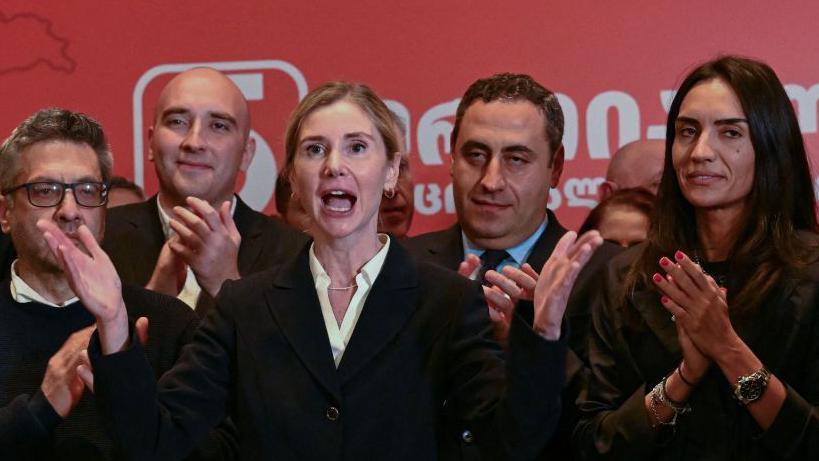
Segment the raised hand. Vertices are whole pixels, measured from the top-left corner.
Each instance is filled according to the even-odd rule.
[[[537,280],[534,292],[534,318],[533,329],[549,340],[555,340],[559,338],[563,316],[567,306],[569,296],[579,273],[591,257],[595,250],[604,242],[597,231],[589,231],[578,238],[576,232],[570,231],[561,238],[547,261],[544,265]]]
[[[185,281],[187,274],[187,267],[184,260],[175,253],[171,248],[171,243],[179,240],[178,236],[172,236],[162,247],[153,272],[145,288],[174,297],[178,296],[184,286]]]
[[[230,213],[230,202],[225,201],[217,212],[207,201],[189,196],[186,200],[191,210],[180,207],[174,207],[175,219],[170,220],[170,225],[179,237],[178,241],[169,242],[170,248],[190,266],[194,273],[200,286],[212,296],[216,296],[225,280],[240,278],[238,267],[238,254],[241,238]]]
[[[658,273],[653,276],[655,284],[663,295],[662,302],[699,351],[711,360],[715,360],[722,350],[741,341],[732,326],[729,318],[726,294],[711,277],[703,272],[701,268],[683,253],[679,251],[675,255],[676,263],[665,257],[660,259],[660,266],[666,273],[665,278]]]
[[[519,299],[532,300],[538,275],[529,264],[524,264],[521,270],[507,265],[500,274],[494,270],[489,270],[485,275],[486,280],[491,283],[491,287],[484,286],[484,294],[488,304],[490,317],[493,322],[495,340],[503,344],[507,339],[515,306]]]
[[[480,258],[473,254],[468,254],[466,258],[459,265],[457,272],[466,278],[470,278],[481,265]]]
[[[122,296],[121,282],[113,264],[85,225],[81,225],[77,231],[78,244],[67,236],[56,224],[48,220],[42,219],[37,221],[37,227],[41,230],[48,245],[61,267],[71,288],[96,319],[103,353],[108,354],[119,351],[128,343],[128,323],[127,314]]]
[[[41,387],[42,392],[52,407],[62,418],[66,418],[77,404],[82,396],[85,385],[76,372],[79,364],[88,363],[87,355],[85,349],[95,328],[93,325],[72,333],[63,345],[49,360]]]

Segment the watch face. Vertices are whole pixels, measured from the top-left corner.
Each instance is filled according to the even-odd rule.
[[[738,390],[740,395],[740,399],[745,402],[751,402],[759,399],[762,393],[763,388],[763,381],[760,379],[750,379],[741,383]]]
[[[738,400],[746,405],[759,399],[767,386],[769,374],[766,369],[763,369],[750,375],[739,378],[735,390],[735,395]]]

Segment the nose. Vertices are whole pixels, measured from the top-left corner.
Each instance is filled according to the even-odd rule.
[[[203,129],[201,121],[197,119],[194,119],[190,127],[183,138],[181,147],[184,151],[191,152],[195,152],[200,151],[204,148],[205,144]]]
[[[691,159],[695,162],[706,162],[713,161],[715,154],[711,144],[711,132],[705,131],[695,141],[691,149]]]
[[[342,155],[341,154],[338,149],[333,149],[329,151],[325,160],[323,173],[327,176],[331,177],[342,176],[346,174],[346,165]]]
[[[80,207],[76,201],[72,190],[67,188],[64,194],[63,199],[57,207],[55,214],[55,220],[64,224],[72,223],[77,225],[80,223],[81,219]]]
[[[492,156],[490,160],[485,166],[480,183],[483,188],[488,191],[495,191],[502,190],[506,185],[501,163],[499,156]]]

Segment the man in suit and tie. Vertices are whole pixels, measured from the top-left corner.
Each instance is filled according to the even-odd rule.
[[[307,239],[303,235],[250,208],[234,193],[238,174],[249,167],[255,151],[255,141],[250,135],[250,117],[247,102],[240,90],[227,76],[211,68],[196,68],[177,75],[162,90],[155,109],[152,125],[148,128],[149,158],[154,164],[159,181],[159,192],[147,202],[114,208],[109,213],[106,236],[103,247],[110,256],[123,281],[137,284],[178,297],[202,314],[210,307],[223,282],[262,270],[296,252]]]
[[[473,82],[459,103],[451,138],[451,174],[458,222],[446,230],[420,235],[409,240],[407,245],[415,257],[456,270],[487,285],[499,280],[498,274],[486,273],[491,270],[522,274],[529,278],[536,277],[562,235],[567,232],[547,206],[550,188],[557,186],[564,166],[564,149],[562,143],[564,120],[556,95],[527,75],[501,74]],[[593,276],[618,250],[609,244],[599,248],[578,278],[568,304],[566,315],[570,331],[569,345],[573,352],[567,361],[569,381],[564,396],[564,408],[570,407],[584,380],[583,363],[586,357],[586,334],[590,320],[590,286]],[[509,312],[489,308],[496,327],[496,338],[503,340],[508,328]],[[519,302],[515,311],[531,324],[533,314],[531,302]],[[472,435],[469,430],[459,430],[464,455],[469,458]],[[494,293],[510,285],[498,283]],[[507,293],[513,298],[519,297],[519,293],[513,290]],[[565,422],[564,430],[570,431],[571,422]],[[492,305],[492,291],[486,296]],[[568,445],[563,445],[559,451],[568,451]]]

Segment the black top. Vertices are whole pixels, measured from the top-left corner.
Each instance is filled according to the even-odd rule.
[[[587,396],[578,403],[582,419],[574,433],[576,446],[586,455],[584,459],[675,460],[728,460],[819,459],[819,285],[819,261],[784,275],[770,294],[751,315],[731,316],[732,326],[768,370],[786,385],[787,393],[782,408],[769,429],[763,433],[745,407],[733,398],[732,387],[718,367],[713,366],[691,394],[688,403],[693,411],[679,417],[676,428],[664,426],[655,430],[649,427],[644,402],[645,395],[680,363],[682,357],[672,316],[660,303],[660,295],[654,287],[641,286],[629,293],[623,293],[624,275],[645,246],[639,244],[612,260],[599,304],[594,307],[590,347],[591,376]],[[704,264],[705,270],[715,274],[723,273],[725,264]]]
[[[91,395],[87,390],[78,404],[65,421],[56,413],[40,390],[48,361],[72,333],[93,324],[95,320],[79,301],[61,309],[35,302],[21,304],[13,300],[10,293],[10,282],[7,278],[0,286],[0,390],[0,457],[5,460],[14,459],[72,459],[95,460],[113,459],[115,450],[112,442],[103,429]],[[134,319],[143,316],[149,317],[149,338],[145,350],[155,374],[159,376],[175,362],[183,345],[189,341],[198,323],[198,317],[186,306],[177,300],[138,288],[125,286],[122,290],[129,316]]]

